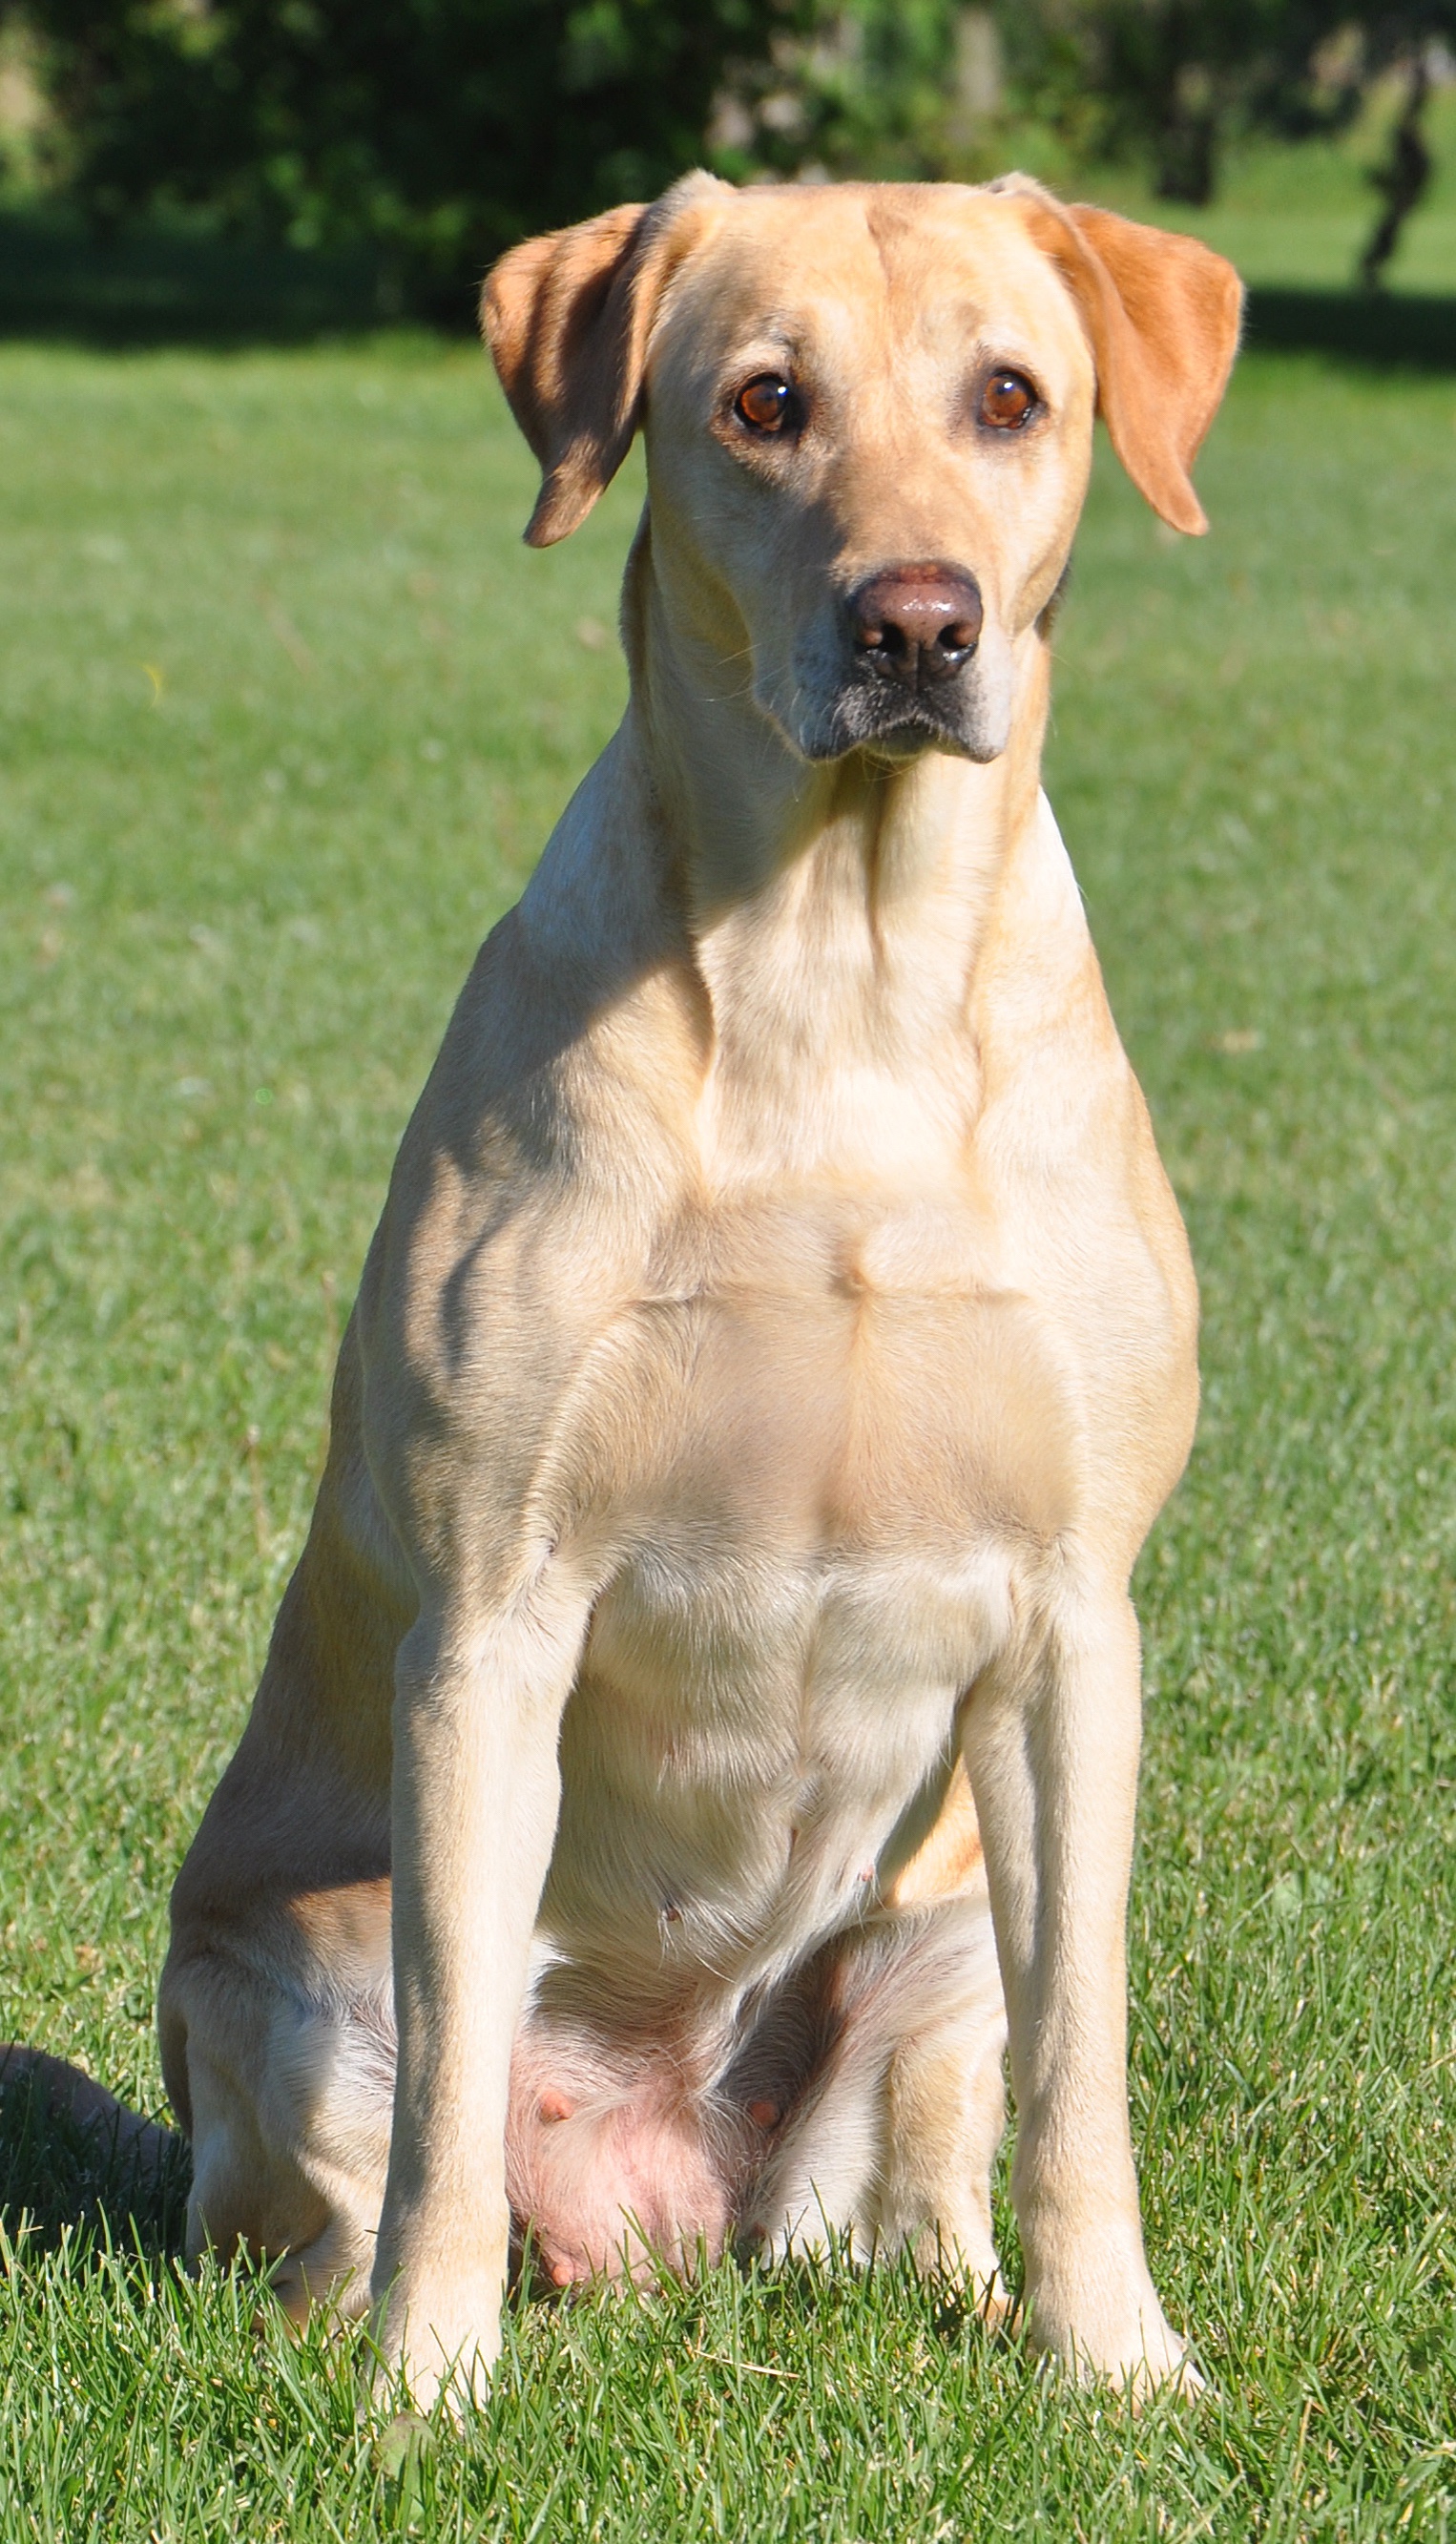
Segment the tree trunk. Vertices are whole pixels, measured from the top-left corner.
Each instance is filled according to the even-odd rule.
[[[1411,59],[1406,102],[1392,136],[1389,155],[1384,165],[1371,172],[1369,181],[1386,204],[1360,258],[1357,277],[1363,288],[1372,292],[1381,288],[1385,269],[1393,255],[1406,221],[1425,193],[1432,173],[1432,160],[1421,126],[1431,87],[1425,46],[1421,46]]]
[[[1213,108],[1177,109],[1158,136],[1156,190],[1160,199],[1203,206],[1212,199],[1215,185],[1218,119]]]

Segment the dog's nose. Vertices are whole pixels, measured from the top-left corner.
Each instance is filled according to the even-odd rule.
[[[968,574],[937,564],[913,564],[889,568],[866,581],[851,596],[849,606],[854,652],[876,671],[914,687],[925,681],[945,679],[959,671],[976,648],[984,621],[980,589]]]

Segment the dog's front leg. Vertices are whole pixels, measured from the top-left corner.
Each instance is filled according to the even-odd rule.
[[[1145,2387],[1180,2374],[1193,2383],[1182,2344],[1165,2320],[1145,2260],[1127,2104],[1125,1926],[1141,1728],[1140,1649],[1136,1621],[1125,1595],[1067,1599],[1032,1665],[982,1685],[967,1708],[963,1745],[982,1830],[1009,2021],[1011,2079],[1019,2120],[1012,2188],[1027,2271],[1023,2316],[1030,2340],[1081,2374],[1104,2374]]]
[[[393,1830],[393,1953],[398,2054],[391,2152],[372,2281],[384,2360],[405,2369],[416,2403],[428,2404],[446,2383],[459,2395],[480,2391],[498,2348],[510,2235],[504,2150],[512,2045],[523,2002],[533,1924],[552,1848],[559,1803],[557,1732],[584,1636],[590,1601],[544,1575],[486,1630],[466,1632],[448,1619],[422,1617],[400,1647],[394,1714]]]

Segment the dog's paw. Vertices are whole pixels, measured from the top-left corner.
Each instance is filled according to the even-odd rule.
[[[1083,2385],[1110,2384],[1127,2392],[1136,2408],[1160,2391],[1171,2391],[1191,2399],[1205,2390],[1205,2383],[1190,2356],[1186,2342],[1170,2326],[1150,2282],[1131,2301],[1073,2312],[1057,2305],[1042,2294],[1031,2296],[1018,2311],[1015,2327],[1049,2366],[1057,2366]]]
[[[397,2278],[376,2314],[377,2397],[391,2412],[398,2409],[401,2386],[418,2414],[429,2414],[442,2399],[455,2419],[467,2408],[483,2404],[502,2345],[500,2320],[501,2290],[498,2284],[411,2285]]]
[[[337,2322],[353,2321],[369,2311],[369,2252],[364,2237],[331,2229],[309,2246],[286,2253],[271,2266],[268,2275],[271,2291],[287,2319],[297,2328],[305,2323],[314,2307],[322,2305]]]
[[[736,2249],[741,2259],[756,2262],[770,2268],[797,2262],[825,2268],[837,2264],[863,2270],[871,2264],[876,2250],[873,2230],[860,2225],[827,2220],[821,2207],[805,2204],[785,2214],[752,2220],[736,2237]]]
[[[943,2281],[967,2317],[975,2319],[987,2333],[999,2333],[1011,2327],[1013,2319],[1012,2300],[996,2263],[965,2265],[957,2255],[952,2261],[938,2261],[934,2266],[934,2274]]]

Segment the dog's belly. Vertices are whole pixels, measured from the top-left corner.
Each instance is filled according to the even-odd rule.
[[[617,2020],[652,2025],[667,2004],[731,2007],[797,1961],[835,1928],[863,1915],[932,1823],[953,1759],[957,1702],[1006,1633],[1007,1567],[993,1550],[972,1550],[954,1566],[918,1553],[856,1562],[841,1550],[789,1558],[750,1543],[703,1550],[700,1530],[663,1522],[655,1542],[626,1559],[599,1606],[586,1660],[562,1729],[562,1816],[542,1912],[542,1934],[577,1969],[602,1972]]]

